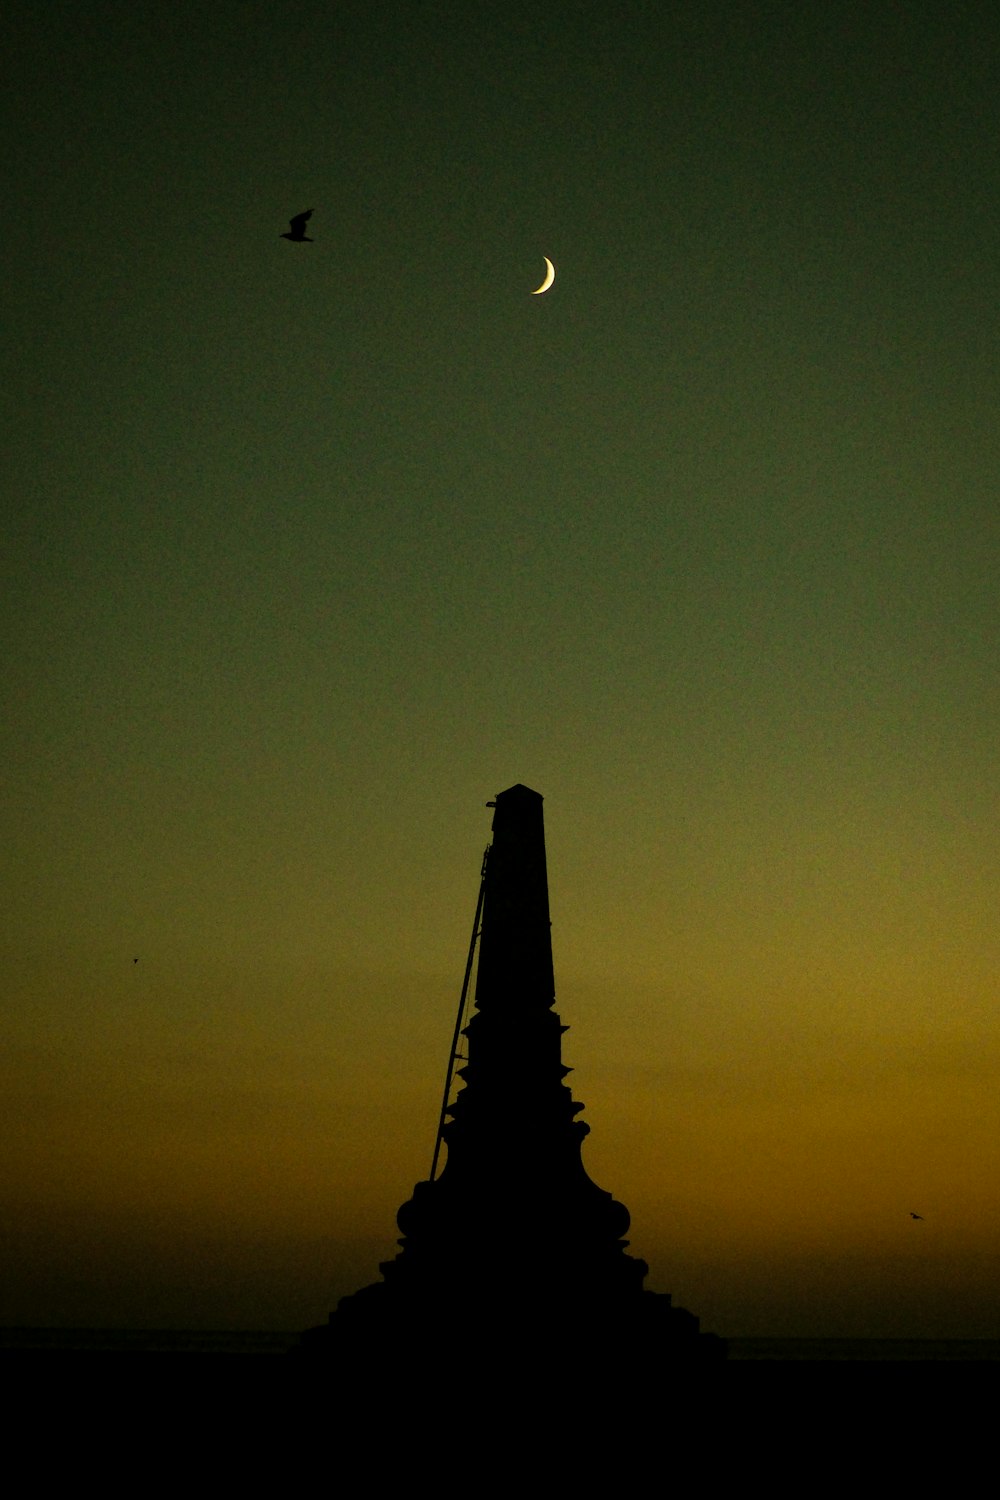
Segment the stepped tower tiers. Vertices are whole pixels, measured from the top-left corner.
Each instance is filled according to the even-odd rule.
[[[541,795],[517,784],[496,797],[492,844],[484,860],[480,949],[473,1015],[464,1030],[463,1086],[450,1106],[441,1132],[448,1154],[441,1174],[419,1184],[398,1213],[400,1253],[380,1267],[384,1280],[342,1300],[327,1324],[303,1335],[303,1350],[390,1355],[459,1338],[467,1355],[469,1338],[483,1354],[516,1348],[524,1358],[611,1342],[625,1354],[641,1347],[655,1358],[717,1358],[726,1352],[722,1340],[699,1333],[698,1320],[664,1295],[642,1290],[647,1264],[627,1254],[628,1210],[589,1178],[580,1155],[589,1127],[577,1118],[584,1106],[573,1101],[561,1055],[562,1024],[554,1009],[554,984]]]

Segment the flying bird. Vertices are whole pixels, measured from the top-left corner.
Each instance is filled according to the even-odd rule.
[[[280,236],[294,242],[315,242],[305,232],[305,226],[314,211],[311,209],[290,218],[290,231],[284,233]]]
[[[912,1220],[923,1220],[924,1216],[914,1212],[910,1211],[910,1216]]]

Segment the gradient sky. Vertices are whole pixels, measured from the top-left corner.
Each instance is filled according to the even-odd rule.
[[[11,178],[5,197],[3,669],[5,1049],[0,1323],[291,1328],[317,1323],[393,1249],[395,1211],[427,1169],[493,795],[519,780],[544,794],[558,999],[594,1180],[628,1204],[650,1279],[722,1334],[1000,1336],[1000,1026],[996,998],[997,499],[1000,445],[1000,19],[987,3],[476,4],[14,3],[5,12]],[[292,246],[278,235],[307,206],[315,244]],[[537,299],[547,254],[558,279]]]

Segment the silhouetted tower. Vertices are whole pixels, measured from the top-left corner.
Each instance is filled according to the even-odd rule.
[[[642,1291],[647,1265],[626,1253],[629,1211],[590,1179],[581,1160],[581,1145],[590,1128],[577,1118],[584,1106],[573,1101],[561,1055],[562,1026],[556,1013],[541,795],[519,784],[496,796],[492,845],[484,862],[480,951],[474,1013],[465,1029],[467,1064],[458,1071],[465,1084],[450,1107],[443,1132],[448,1157],[441,1175],[418,1184],[396,1217],[403,1236],[396,1259],[381,1264],[384,1281],[342,1300],[328,1327],[306,1334],[307,1348],[395,1344],[400,1337],[432,1339],[457,1318],[474,1329],[480,1350],[517,1347],[524,1353],[578,1341],[590,1349],[595,1338],[633,1347],[638,1342],[663,1355],[709,1356],[725,1352],[721,1341],[698,1333],[698,1321],[663,1295]]]

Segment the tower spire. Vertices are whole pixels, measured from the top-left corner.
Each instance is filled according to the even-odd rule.
[[[631,1346],[638,1338],[665,1354],[706,1355],[721,1351],[721,1342],[699,1334],[697,1318],[671,1306],[670,1297],[642,1291],[647,1263],[627,1254],[628,1210],[588,1177],[580,1152],[589,1127],[577,1118],[584,1107],[573,1100],[561,1054],[562,1023],[555,1009],[542,796],[519,783],[496,796],[492,839],[483,871],[481,936],[474,1013],[465,1029],[467,1060],[459,1072],[463,1084],[441,1129],[448,1156],[438,1176],[418,1184],[396,1217],[402,1236],[396,1258],[380,1265],[384,1281],[342,1300],[329,1325],[332,1344],[433,1337],[433,1323],[452,1308],[472,1320],[478,1340],[533,1348],[601,1335]],[[317,1347],[324,1328],[306,1335],[307,1347]]]

